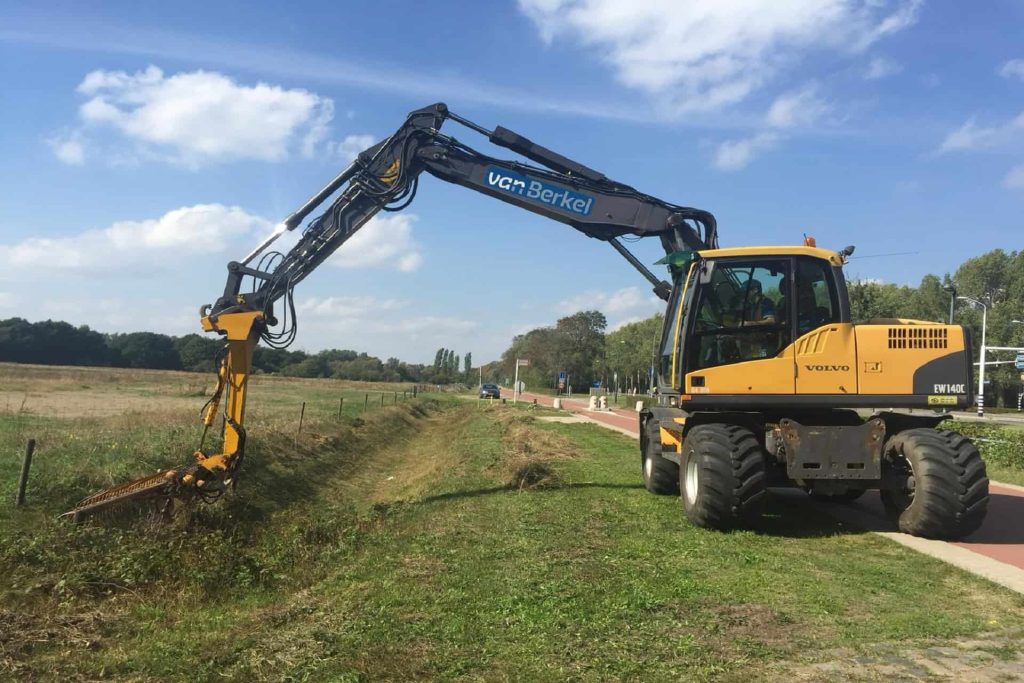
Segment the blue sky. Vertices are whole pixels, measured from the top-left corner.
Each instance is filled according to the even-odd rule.
[[[652,195],[716,213],[723,245],[798,243],[806,231],[827,247],[858,246],[847,276],[916,284],[925,273],[943,274],[972,254],[1024,247],[1024,5],[1018,2],[963,3],[905,0],[716,1],[652,0],[546,0],[395,2],[7,3],[0,5],[0,77],[5,85],[0,120],[0,317],[56,318],[108,332],[147,329],[176,334],[198,331],[198,306],[217,298],[227,261],[242,257],[263,235],[341,169],[354,152],[390,133],[409,111],[439,100],[485,127],[501,124]],[[513,335],[580,309],[599,307],[613,326],[660,310],[646,284],[609,246],[505,204],[426,177],[412,207],[367,227],[299,287],[300,329],[295,349],[348,348],[425,363],[444,345],[483,361],[496,359]],[[647,263],[659,258],[658,245],[639,243],[635,249]],[[461,130],[455,133],[484,152],[506,155]]]

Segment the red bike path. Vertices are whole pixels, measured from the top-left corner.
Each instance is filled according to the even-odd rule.
[[[948,542],[919,539],[898,532],[883,510],[880,499],[876,493],[870,492],[856,502],[842,505],[813,503],[844,522],[852,524],[867,531],[880,533],[904,545],[937,557],[1024,593],[1024,488],[1000,483],[990,483],[990,502],[986,519],[979,530],[960,541]],[[562,409],[584,416],[589,420],[635,437],[640,434],[637,413],[620,407],[604,411],[589,411],[587,401],[562,398]],[[539,405],[550,407],[553,401],[552,397],[523,392],[519,400],[535,401]]]

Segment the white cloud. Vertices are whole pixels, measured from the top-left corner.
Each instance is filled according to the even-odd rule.
[[[388,216],[375,216],[336,251],[329,262],[337,266],[346,268],[375,267],[393,268],[403,272],[415,271],[422,263],[422,256],[419,246],[412,237],[412,226],[418,217],[413,214],[395,214]]]
[[[7,309],[13,307],[16,301],[15,297],[12,293],[6,292],[0,292],[0,309]]]
[[[782,94],[773,101],[766,116],[766,121],[769,126],[777,128],[791,128],[812,125],[831,110],[832,106],[818,96],[817,85],[811,84],[802,88]]]
[[[891,60],[881,57],[875,57],[869,64],[863,77],[868,80],[880,80],[899,73],[902,71],[902,66]]]
[[[559,37],[569,37],[601,54],[623,84],[650,93],[673,113],[716,110],[738,102],[769,81],[784,67],[812,51],[860,52],[882,38],[915,24],[922,0],[898,1],[892,11],[877,0],[723,0],[703,2],[681,2],[674,0],[519,0],[519,8],[535,23],[543,40],[550,43]]]
[[[714,167],[723,171],[736,171],[747,167],[758,155],[779,145],[785,137],[777,131],[812,126],[833,110],[833,105],[819,96],[817,84],[811,83],[802,87],[782,94],[775,98],[765,115],[764,124],[768,129],[751,135],[747,137],[723,141],[716,147],[712,163]]]
[[[1003,77],[1008,79],[1013,78],[1024,80],[1024,59],[1012,59],[1002,65],[998,73]]]
[[[77,131],[69,131],[53,137],[47,140],[47,144],[51,147],[56,157],[62,162],[69,165],[80,165],[84,164],[85,158],[85,149],[82,138],[81,133]]]
[[[939,147],[936,153],[941,154],[958,151],[973,151],[993,147],[1004,142],[1024,129],[1024,112],[1005,124],[989,127],[980,127],[976,125],[976,120],[973,116],[965,122],[960,128],[948,134]]]
[[[302,89],[288,89],[263,83],[252,86],[241,85],[223,74],[199,70],[166,76],[158,67],[152,66],[133,74],[121,71],[95,71],[88,73],[76,90],[89,98],[78,110],[84,130],[114,129],[140,156],[171,161],[194,168],[210,163],[231,160],[281,161],[296,151],[308,157],[326,136],[333,113],[333,101]]]
[[[331,143],[329,147],[330,154],[342,160],[347,163],[355,159],[357,155],[371,146],[377,141],[373,135],[367,134],[354,134],[346,136],[341,142]]]
[[[1013,167],[1007,174],[1002,183],[1005,188],[1012,189],[1020,189],[1024,190],[1024,164]]]
[[[301,303],[297,308],[300,313],[306,313],[323,318],[354,319],[362,319],[384,311],[392,311],[405,307],[408,303],[392,299],[382,300],[369,296],[343,296],[322,298],[312,297]]]
[[[297,308],[303,329],[303,343],[318,348],[366,348],[370,353],[383,357],[398,354],[406,360],[411,360],[407,346],[404,355],[395,347],[414,341],[419,346],[432,349],[439,345],[463,344],[468,342],[467,336],[475,334],[479,327],[479,322],[446,316],[394,314],[409,307],[411,302],[392,299],[381,299],[371,296],[347,296],[343,297],[311,298],[300,303]]]
[[[717,147],[713,162],[715,168],[725,171],[732,171],[744,169],[757,155],[774,147],[782,140],[781,136],[773,132],[761,132],[750,137],[724,141]]]
[[[270,221],[249,214],[238,207],[230,207],[218,204],[207,204],[175,209],[156,219],[117,222],[106,228],[86,231],[73,236],[50,238],[31,237],[12,244],[0,244],[0,260],[7,269],[24,270],[43,268],[49,271],[107,273],[157,265],[169,255],[184,253],[206,253],[223,251],[231,239],[269,230]]]
[[[605,314],[609,321],[617,326],[622,324],[621,319],[626,318],[631,320],[644,318],[662,310],[664,305],[658,298],[636,286],[630,286],[611,292],[600,290],[588,290],[562,300],[555,307],[560,314],[570,315],[583,310],[597,310]]]

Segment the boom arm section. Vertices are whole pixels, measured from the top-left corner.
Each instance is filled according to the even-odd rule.
[[[210,309],[213,314],[242,310],[262,310],[266,312],[378,212],[404,209],[415,195],[420,174],[424,171],[445,181],[458,184],[570,226],[591,237],[611,242],[622,254],[627,255],[618,238],[625,235],[660,238],[667,253],[717,246],[717,230],[714,215],[702,210],[674,205],[608,179],[602,174],[536,144],[504,128],[489,131],[450,112],[443,103],[412,112],[395,134],[363,152],[353,163],[280,225],[272,236],[240,262],[231,262],[224,294]],[[489,157],[439,131],[448,118],[488,137],[492,143],[511,149],[548,168]],[[264,252],[278,236],[299,226],[306,217],[338,190],[342,191],[325,213],[310,222],[298,243],[287,254],[268,259]],[[666,298],[665,285],[633,257],[626,256]],[[257,284],[251,293],[241,293],[241,284],[249,276]]]
[[[246,391],[255,347],[261,339],[270,347],[284,348],[296,334],[293,289],[378,212],[402,210],[415,198],[419,177],[424,171],[442,180],[457,184],[567,225],[592,238],[607,241],[650,281],[659,297],[667,300],[672,286],[654,275],[619,242],[620,236],[658,237],[667,253],[717,247],[717,227],[710,212],[675,205],[649,196],[501,127],[488,130],[449,111],[445,104],[438,103],[413,112],[393,135],[361,153],[354,162],[280,224],[268,238],[242,260],[229,263],[223,296],[201,310],[203,330],[220,333],[227,343],[220,359],[218,388],[203,412],[203,424],[210,429],[223,403],[223,439],[217,452],[207,453],[200,442],[194,464],[108,490],[83,501],[71,514],[94,510],[111,502],[153,495],[214,499],[236,480],[235,473],[244,456]],[[541,166],[489,157],[439,130],[448,118],[486,137],[492,143],[517,153]],[[327,210],[307,224],[296,244],[286,254],[267,250],[278,237],[299,227],[307,217],[337,193]],[[274,306],[280,306],[281,320],[275,316]]]
[[[601,173],[547,149],[501,126],[491,132],[451,112],[440,102],[413,112],[392,136],[361,153],[353,163],[279,225],[273,234],[240,262],[231,262],[223,296],[202,311],[204,330],[221,332],[227,340],[227,352],[221,363],[219,387],[226,391],[223,452],[206,456],[201,447],[195,454],[200,467],[229,480],[244,451],[245,392],[253,352],[259,339],[274,347],[287,346],[295,336],[295,313],[291,290],[380,211],[401,211],[415,198],[420,174],[426,172],[442,180],[455,183],[567,225],[593,238],[607,241],[652,283],[655,292],[666,301],[672,287],[654,275],[619,242],[619,236],[658,237],[667,253],[717,247],[716,219],[709,212],[671,204],[611,180]],[[487,156],[439,130],[448,118],[488,138],[491,143],[514,151],[544,167]],[[308,223],[297,243],[285,254],[266,250],[282,233],[298,228],[311,213],[338,192],[328,209]],[[210,427],[219,399],[219,394],[204,413],[204,423]],[[272,307],[283,300],[280,327]],[[250,292],[242,292],[242,282],[249,277],[254,284]]]

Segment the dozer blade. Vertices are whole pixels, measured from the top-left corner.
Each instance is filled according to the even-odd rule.
[[[178,487],[180,475],[177,470],[172,469],[109,488],[87,497],[81,501],[71,510],[62,514],[60,518],[69,518],[76,523],[84,517],[126,502],[172,496]]]

